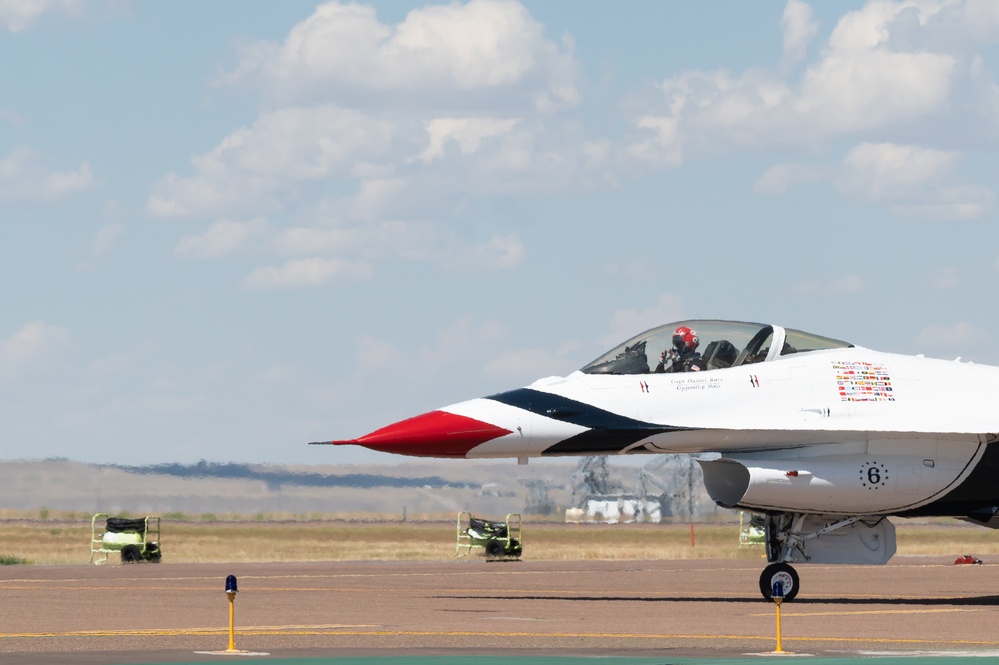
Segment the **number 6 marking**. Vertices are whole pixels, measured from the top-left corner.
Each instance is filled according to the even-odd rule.
[[[877,462],[866,462],[861,465],[859,478],[862,486],[870,490],[875,490],[883,487],[888,479],[888,471],[886,466]]]

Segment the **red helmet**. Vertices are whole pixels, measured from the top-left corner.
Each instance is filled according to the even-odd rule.
[[[673,332],[673,346],[678,353],[683,354],[693,351],[699,345],[699,339],[695,331],[688,327],[684,326],[680,326]]]

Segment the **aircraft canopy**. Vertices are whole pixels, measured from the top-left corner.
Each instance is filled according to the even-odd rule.
[[[697,349],[708,370],[732,367],[774,360],[792,354],[828,349],[853,347],[850,343],[788,328],[758,323],[712,320],[687,320],[668,324],[648,330],[616,347],[585,366],[579,371],[589,374],[643,374],[653,371],[662,352],[671,349],[673,333],[679,326],[686,326],[694,330],[700,340]]]

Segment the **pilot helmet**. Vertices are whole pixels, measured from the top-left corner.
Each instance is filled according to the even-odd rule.
[[[683,354],[691,352],[699,345],[699,339],[695,331],[686,326],[680,326],[674,331],[672,340],[674,348],[678,353]]]

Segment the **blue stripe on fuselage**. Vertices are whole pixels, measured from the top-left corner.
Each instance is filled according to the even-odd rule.
[[[589,429],[544,449],[542,455],[603,454],[616,454],[640,440],[658,434],[691,429],[649,423],[613,413],[586,403],[549,393],[528,388],[523,388],[492,395],[486,398],[542,416],[584,427]]]

